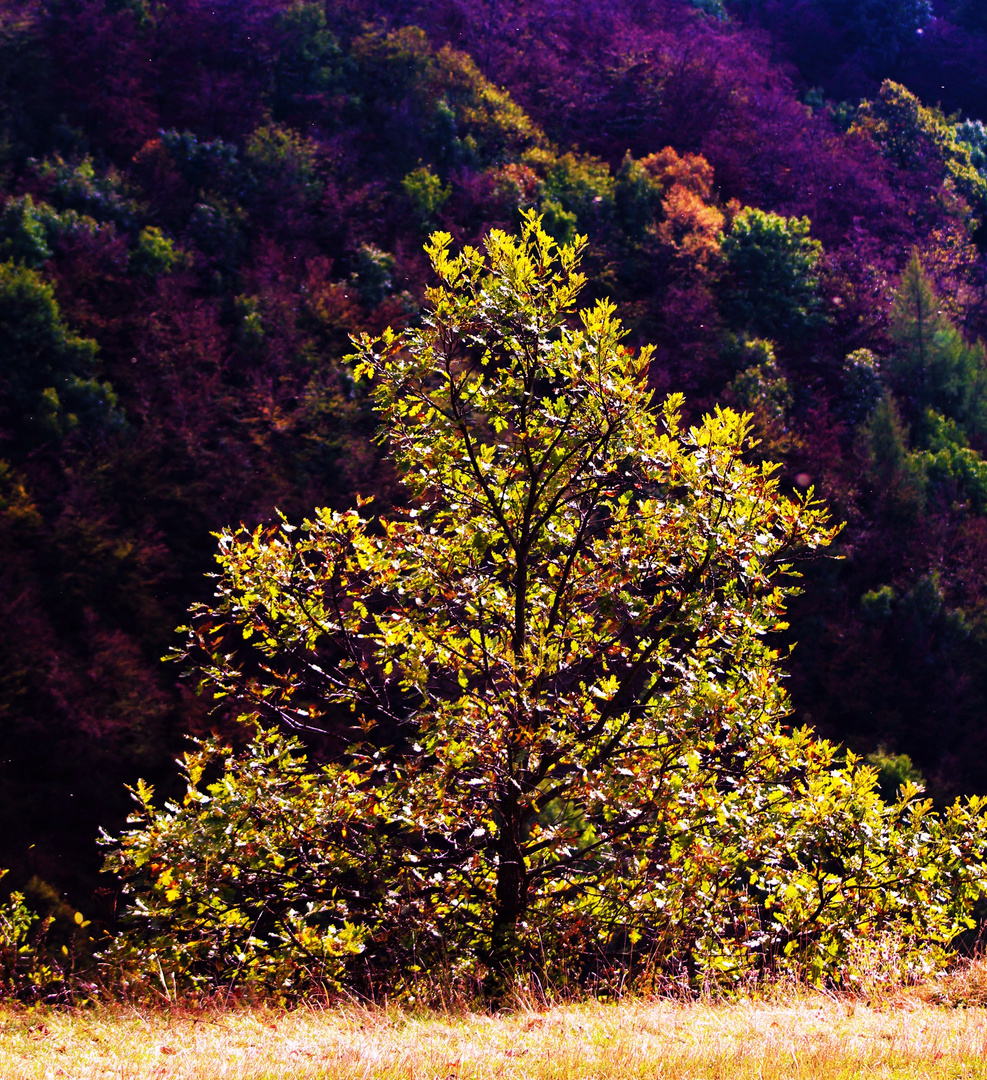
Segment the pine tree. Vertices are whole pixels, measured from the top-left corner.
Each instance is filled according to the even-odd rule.
[[[912,254],[894,299],[890,329],[896,347],[889,364],[892,386],[913,426],[923,428],[925,411],[930,408],[965,425],[970,435],[982,429],[987,379],[982,345],[971,346],[944,313],[916,248]]]

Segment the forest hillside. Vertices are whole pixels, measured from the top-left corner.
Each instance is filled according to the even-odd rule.
[[[233,709],[203,694],[170,653],[190,605],[213,597],[217,532],[353,506],[358,493],[385,509],[404,500],[402,483],[379,441],[370,388],[354,378],[351,335],[416,328],[433,273],[423,245],[440,229],[458,250],[500,230],[514,234],[530,210],[560,246],[585,235],[583,306],[609,296],[635,350],[654,343],[646,380],[659,399],[681,391],[689,424],[721,403],[752,414],[757,446],[748,459],[777,462],[780,490],[795,497],[812,489],[844,526],[830,547],[802,566],[801,593],[771,640],[786,652],[792,730],[805,725],[878,766],[888,799],[901,781],[922,776],[937,803],[987,792],[987,254],[987,18],[976,0],[653,0],[376,2],[372,0],[3,0],[0,20],[0,863],[39,905],[58,893],[99,920],[112,921],[118,887],[100,872],[99,830],[121,831],[138,776],[168,795],[180,790],[174,762],[192,735],[244,740]],[[330,754],[331,734],[306,736],[313,761]]]

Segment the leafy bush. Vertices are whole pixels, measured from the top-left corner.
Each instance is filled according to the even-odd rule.
[[[84,931],[91,925],[81,913],[69,907],[43,882],[33,878],[26,891],[13,891],[0,901],[0,995],[28,1001],[51,1001],[72,999],[75,969],[81,953],[90,962],[92,958]],[[7,870],[0,870],[0,883],[7,874]]]
[[[0,907],[0,991],[6,996],[20,996],[25,993],[33,995],[61,978],[61,971],[48,960],[39,956],[39,948],[51,923],[50,919],[43,919],[26,905],[24,893],[14,891]],[[7,871],[1,871],[0,880],[6,875]]]
[[[366,932],[349,921],[348,899],[367,904],[365,879],[372,878],[373,795],[359,790],[357,774],[327,769],[310,773],[298,742],[271,731],[258,731],[239,757],[210,738],[181,762],[187,787],[183,801],[154,808],[152,789],[141,782],[133,793],[139,808],[105,866],[119,875],[136,901],[126,920],[126,928],[104,960],[113,966],[159,973],[166,991],[225,987],[295,996],[315,986],[338,989],[348,959],[361,952]],[[217,780],[206,782],[205,775],[219,773]]]

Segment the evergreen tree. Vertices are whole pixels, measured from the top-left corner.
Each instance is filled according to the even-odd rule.
[[[0,264],[0,435],[22,450],[48,439],[59,438],[82,422],[97,423],[113,421],[116,398],[110,386],[92,378],[97,347],[95,341],[77,336],[64,324],[52,287],[34,270],[10,261]]]
[[[921,426],[925,409],[932,408],[965,425],[971,435],[984,431],[987,378],[984,351],[981,345],[970,346],[944,313],[916,249],[911,256],[894,299],[890,331],[896,346],[889,365],[893,388],[906,406],[912,425]]]

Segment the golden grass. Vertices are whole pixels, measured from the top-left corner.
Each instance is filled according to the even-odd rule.
[[[987,1009],[944,1009],[904,995],[877,1007],[805,994],[787,1001],[708,1004],[627,1001],[609,1006],[592,1003],[498,1016],[421,1014],[352,1007],[296,1010],[156,1011],[119,1007],[77,1011],[0,1009],[0,1076],[5,1080],[45,1080],[57,1078],[112,1080],[324,1080],[458,1080],[496,1078],[508,1080],[615,1080],[625,1078],[690,1080],[789,1077],[806,1080],[863,1076],[876,1078],[987,1077]]]

